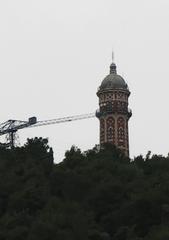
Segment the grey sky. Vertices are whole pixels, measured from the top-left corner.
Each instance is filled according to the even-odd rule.
[[[111,53],[113,48],[115,55],[115,61],[117,65],[119,74],[123,76],[128,83],[131,92],[130,107],[133,111],[133,115],[130,121],[130,152],[132,157],[141,153],[145,154],[149,149],[153,152],[166,155],[169,151],[168,135],[169,131],[169,96],[168,92],[169,84],[169,69],[168,65],[169,47],[169,0],[163,0],[60,0],[0,0],[0,54],[1,108],[0,123],[10,119],[16,119],[25,120],[29,117],[35,115],[40,120],[92,112],[98,108],[98,102],[96,91],[102,80],[109,72],[109,66],[111,62]],[[85,150],[92,147],[99,142],[99,124],[97,118],[76,122],[23,130],[19,132],[22,144],[27,137],[39,136],[48,137],[55,152],[56,161],[62,160],[65,150],[74,144]]]

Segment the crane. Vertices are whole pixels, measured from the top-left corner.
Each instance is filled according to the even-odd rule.
[[[38,122],[36,117],[31,117],[27,120],[29,121],[13,120],[9,120],[5,122],[0,124],[0,136],[6,135],[7,142],[5,143],[0,143],[0,147],[1,146],[8,148],[14,148],[16,145],[16,132],[21,129],[27,128],[38,127],[48,125],[63,123],[68,122],[85,119],[92,118],[93,118],[97,115],[94,113],[88,113],[90,114],[85,114],[72,116],[60,118],[53,119],[47,120],[39,121]]]

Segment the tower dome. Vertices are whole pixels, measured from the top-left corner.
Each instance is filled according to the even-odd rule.
[[[110,74],[105,77],[101,84],[99,88],[99,91],[115,90],[116,89],[128,90],[128,86],[124,79],[119,75],[117,74],[116,67],[115,63],[112,63],[110,66]]]

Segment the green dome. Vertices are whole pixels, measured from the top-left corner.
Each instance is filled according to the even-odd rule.
[[[102,82],[100,88],[100,90],[113,89],[121,89],[128,90],[128,86],[124,80],[121,76],[113,73],[110,73]]]

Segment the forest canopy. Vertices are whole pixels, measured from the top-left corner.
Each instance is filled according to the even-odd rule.
[[[61,163],[55,164],[54,162],[52,149],[48,146],[48,139],[38,138],[28,139],[27,143],[22,147],[13,149],[6,149],[0,147],[0,240],[108,240],[169,240],[169,157],[148,154],[145,158],[141,155],[132,160],[124,156],[122,152],[111,145],[105,145],[103,149],[94,148],[90,150],[83,152],[78,148],[74,146],[65,153],[65,157]]]

